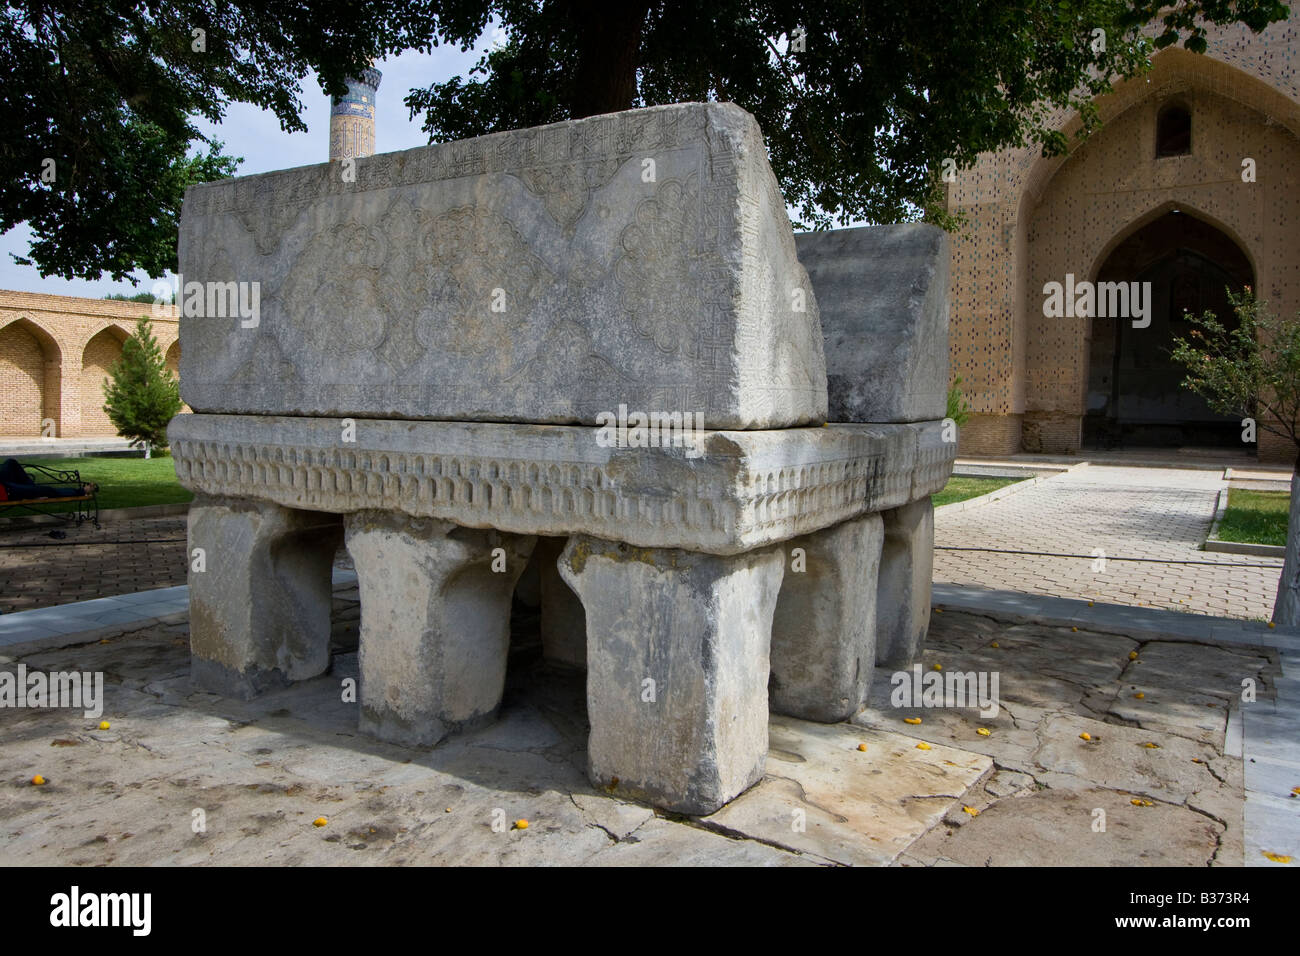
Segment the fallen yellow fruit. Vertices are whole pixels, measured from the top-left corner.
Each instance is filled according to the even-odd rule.
[[[523,830],[529,828],[529,822],[525,819],[520,819],[515,821],[513,828]]]
[[[1138,653],[1135,651],[1130,651],[1128,657],[1129,660],[1138,660]]]
[[[986,736],[990,736],[991,732],[989,729],[983,728],[978,728],[976,732],[978,735],[988,737]]]
[[[1088,605],[1090,607],[1094,606],[1094,602],[1089,600]]]
[[[996,649],[998,649],[1000,646],[998,642],[995,641],[991,643],[990,647]]]
[[[1146,742],[1142,745],[1146,748],[1151,749],[1160,749],[1160,745],[1156,743],[1152,742]]]
[[[313,826],[318,828],[326,826],[328,822],[327,818],[323,816],[320,816],[313,821]]]
[[[976,816],[981,812],[977,809],[969,806],[963,806],[963,811],[972,816],[972,817]]]
[[[1078,628],[1077,627],[1073,627],[1071,628],[1072,632],[1077,632],[1078,630]]]
[[[446,813],[449,813],[453,812],[451,807],[448,807],[444,809]]]
[[[1143,692],[1138,692],[1133,695],[1137,699],[1144,699],[1145,695]]]
[[[868,748],[866,744],[862,744],[860,743],[856,749],[860,752],[866,752]]]
[[[941,671],[942,669],[942,665],[936,662],[933,666],[933,670],[937,671]]]
[[[1154,805],[1152,801],[1136,798],[1134,798],[1130,801],[1132,805],[1142,807],[1149,807]]]
[[[98,730],[109,730],[111,726],[109,722],[105,720],[100,722],[98,726]]]
[[[46,784],[46,779],[42,775],[38,774],[31,779],[31,784],[38,786]]]
[[[1291,792],[1293,796],[1300,796],[1300,786],[1294,787]]]
[[[942,608],[935,607],[933,609],[935,613],[943,613],[943,612]]]
[[[918,725],[922,723],[922,719],[918,717],[908,717],[902,719],[906,724]]]
[[[1274,862],[1289,864],[1292,860],[1291,856],[1277,854],[1267,851],[1261,851],[1262,855]]]
[[[921,742],[916,745],[916,749],[926,750],[930,750],[931,746],[927,743]]]
[[[1082,732],[1079,736],[1082,740],[1088,741],[1092,739],[1090,734],[1087,732]]]
[[[1269,629],[1270,628],[1275,628],[1275,622],[1270,621],[1268,624]]]

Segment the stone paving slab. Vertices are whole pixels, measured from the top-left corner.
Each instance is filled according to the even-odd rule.
[[[1221,786],[1190,793],[1185,805],[1226,824],[1213,862],[1229,860],[1251,866],[1290,865],[1273,857],[1300,861],[1300,797],[1291,797],[1292,787],[1300,786],[1300,681],[1289,675],[1300,653],[1300,631],[1257,623],[1122,607],[949,586],[935,586],[935,600],[944,602],[934,619],[948,621],[953,609],[1051,625],[1070,625],[1070,641],[1087,646],[1100,638],[1093,630],[1128,633],[1136,658],[1125,665],[1120,688],[1112,694],[1093,687],[1081,700],[1089,709],[1109,698],[1105,719],[1141,727],[1162,750],[1169,734],[1222,751],[1222,758],[1197,757],[1217,782],[1230,782],[1245,798],[1239,803]],[[973,618],[978,638],[952,642],[967,649],[997,626],[990,618]],[[1248,699],[1244,681],[1253,681],[1254,700]],[[1149,772],[1145,776],[1164,787],[1159,773]],[[1063,787],[1065,778],[1038,777]],[[1005,636],[997,643],[1015,649]],[[1164,799],[1180,792],[1170,788]],[[1024,749],[1011,755],[1024,758]],[[908,859],[917,859],[915,846]],[[1287,785],[1288,772],[1296,778]]]
[[[767,775],[761,783],[715,813],[702,819],[703,825],[838,862],[855,865],[888,865],[925,831],[938,822],[957,799],[993,766],[990,758],[951,747],[916,748],[919,739],[908,734],[863,730],[840,724],[823,725],[773,715],[770,724],[770,749]]]
[[[109,731],[75,711],[0,710],[0,855],[2,863],[297,865],[351,863],[659,865],[967,865],[1077,862],[1238,866],[1259,845],[1284,854],[1300,829],[1286,811],[1298,803],[1274,795],[1289,767],[1285,753],[1252,746],[1257,739],[1296,739],[1294,721],[1271,714],[1245,720],[1245,753],[1274,762],[1252,768],[1247,788],[1242,760],[1224,753],[1233,708],[1188,712],[1184,701],[1149,719],[1120,709],[1131,683],[1129,652],[1150,643],[1116,634],[1004,621],[949,609],[935,615],[924,669],[998,671],[1001,701],[995,717],[956,708],[893,708],[891,672],[876,670],[870,706],[852,724],[820,725],[773,717],[767,777],[758,786],[709,819],[663,814],[587,783],[584,676],[540,660],[537,636],[518,631],[500,721],[429,750],[407,750],[357,735],[355,705],[342,701],[342,680],[356,676],[356,583],[336,581],[333,672],[245,704],[197,692],[189,684],[186,621],[180,614],[91,644],[58,646],[66,637],[1,653],[35,668],[104,670]],[[1279,686],[1277,649],[1242,643],[1212,648],[1191,641],[1179,650],[1191,687],[1228,677],[1223,661],[1262,659],[1260,704]],[[1096,809],[1106,810],[1106,833],[1091,831]],[[194,833],[194,810],[203,810],[204,832]],[[31,774],[43,773],[49,784],[33,788]]]
[[[356,674],[355,653],[339,652],[332,673],[245,704],[194,691],[189,685],[185,625],[159,626],[102,643],[30,654],[22,659],[29,668],[104,670],[109,687],[105,731],[76,711],[0,711],[6,742],[0,753],[0,863],[347,864],[823,865],[867,858],[850,846],[855,820],[834,819],[829,831],[840,838],[796,848],[772,846],[762,813],[751,823],[694,822],[629,803],[613,791],[594,791],[585,778],[584,680],[581,673],[517,657],[500,721],[426,752],[395,747],[357,735],[355,705],[341,700],[341,680]],[[983,757],[941,749],[921,754],[903,734],[869,734],[873,752],[848,767],[855,789],[838,791],[839,807],[876,775],[892,781],[895,792],[921,804],[925,813],[901,808],[906,831],[876,828],[877,840],[902,847],[986,769]],[[805,800],[823,797],[835,808],[837,767],[817,762],[831,740],[852,761],[861,731],[776,719],[772,764],[806,753]],[[869,860],[884,863],[896,853],[892,846]],[[194,833],[195,810],[201,810],[205,831]],[[28,783],[36,771],[49,781],[39,788]],[[809,819],[808,831],[818,835],[821,822]]]

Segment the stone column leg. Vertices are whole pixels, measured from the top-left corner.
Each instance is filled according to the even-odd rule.
[[[930,497],[883,513],[884,539],[880,566],[877,605],[877,665],[895,668],[907,667],[920,657],[930,619],[934,529],[933,508]]]
[[[884,531],[880,515],[870,514],[783,544],[786,568],[772,626],[770,695],[772,711],[808,720],[835,722],[851,718],[865,702],[876,658],[877,582]]]
[[[200,495],[191,504],[188,515],[190,622],[192,678],[201,688],[225,696],[248,699],[268,689],[321,674],[328,668],[332,596],[331,566],[343,532],[338,516],[246,500],[212,498]]]
[[[584,607],[578,597],[561,576],[557,562],[567,542],[566,538],[547,537],[539,539],[537,551],[541,601],[541,635],[544,657],[583,669],[586,665],[586,624]]]
[[[384,740],[412,747],[433,746],[449,733],[491,722],[500,703],[506,674],[511,598],[536,538],[469,529],[430,519],[416,519],[397,513],[369,511],[346,515],[346,544],[357,569],[361,609],[360,651],[360,730]]]
[[[580,535],[571,537],[559,562],[560,573],[581,599],[586,611],[588,714],[591,726],[588,750],[589,777],[599,787],[618,779],[618,789],[666,809],[689,814],[709,814],[758,781],[764,771],[768,739],[767,689],[771,622],[783,574],[783,553],[776,547],[735,556],[717,556],[671,549],[642,549]]]

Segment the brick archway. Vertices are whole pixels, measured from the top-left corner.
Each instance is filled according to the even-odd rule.
[[[1240,422],[1213,412],[1204,399],[1180,386],[1187,371],[1170,358],[1175,338],[1188,338],[1193,328],[1183,317],[1184,311],[1197,315],[1212,310],[1229,329],[1237,324],[1227,294],[1255,284],[1253,263],[1235,239],[1192,209],[1171,202],[1157,216],[1144,216],[1109,243],[1104,261],[1087,278],[1130,292],[1137,283],[1145,297],[1146,325],[1138,329],[1128,318],[1097,315],[1090,322],[1083,446],[1106,449],[1162,446],[1227,447],[1241,450]]]
[[[49,420],[55,422],[55,434],[60,424],[58,403],[61,351],[54,336],[29,318],[21,318],[0,327],[0,424],[0,433],[25,437],[42,435],[42,422]]]
[[[111,368],[121,357],[122,345],[127,336],[116,325],[111,325],[96,334],[87,342],[82,354],[82,365],[80,382],[81,436],[115,436],[117,432],[103,408],[105,399],[103,387]]]

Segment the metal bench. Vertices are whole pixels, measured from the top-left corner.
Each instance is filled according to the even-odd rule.
[[[4,490],[6,497],[0,501],[0,509],[20,508],[30,512],[74,522],[78,526],[88,520],[93,520],[95,528],[100,528],[97,494],[98,484],[82,480],[78,470],[62,470],[31,463],[20,463],[12,459],[3,463],[6,469],[11,468],[10,462],[17,466],[30,481],[26,483],[13,482],[0,477],[0,485]],[[72,504],[77,506],[69,511],[51,511],[52,506]]]

